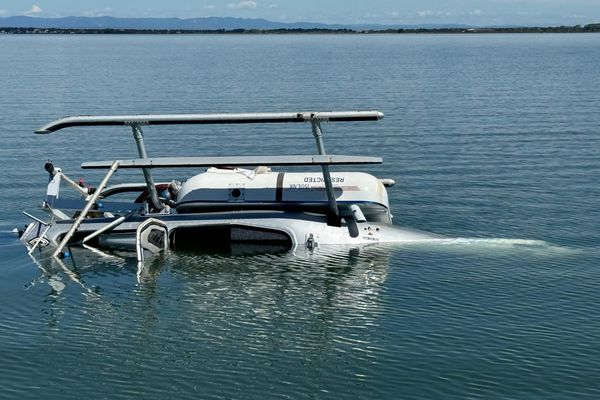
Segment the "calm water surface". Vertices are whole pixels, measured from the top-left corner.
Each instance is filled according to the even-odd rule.
[[[0,50],[0,398],[383,398],[598,398],[600,394],[600,214],[598,210],[600,163],[600,72],[600,35],[367,36],[1,36]],[[383,156],[386,163],[367,170],[399,182],[389,191],[396,224],[446,235],[447,241],[390,247],[335,248],[270,255],[231,255],[172,253],[154,261],[138,282],[135,261],[115,253],[105,257],[79,250],[65,262],[29,257],[11,230],[27,223],[20,210],[38,211],[47,178],[42,166],[48,158],[76,179],[83,175],[81,161],[136,157],[135,146],[127,129],[72,129],[48,136],[33,136],[34,129],[60,116],[84,114],[337,110],[378,109],[387,117],[376,124],[325,124],[326,146],[331,153]],[[147,151],[154,156],[314,153],[309,126],[283,126],[146,128]],[[185,178],[185,172],[164,170],[157,179]],[[141,180],[134,172],[119,172],[113,181]],[[88,182],[99,182],[101,174],[85,171]]]

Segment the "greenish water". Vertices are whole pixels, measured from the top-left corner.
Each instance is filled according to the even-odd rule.
[[[598,288],[600,281],[599,184],[600,75],[596,65],[600,55],[598,35],[383,36],[0,36],[0,253],[0,398],[344,398],[597,398],[600,394],[600,320]],[[446,235],[448,240],[392,247],[334,248],[269,255],[229,256],[175,252],[155,261],[138,282],[135,260],[77,251],[63,263],[42,257],[30,258],[11,230],[28,222],[20,210],[36,211],[45,193],[43,163],[49,158],[73,177],[81,176],[80,161],[133,157],[136,149],[128,131],[120,129],[84,129],[37,137],[32,131],[58,116],[84,114],[378,109],[387,115],[379,123],[325,125],[326,144],[331,153],[383,156],[386,163],[366,170],[399,183],[389,191],[396,224]],[[314,145],[308,127],[147,128],[147,151],[154,156],[312,153]],[[134,173],[118,172],[115,181],[141,180]],[[183,171],[165,171],[157,179],[184,178]],[[87,181],[98,182],[102,176],[84,171]]]

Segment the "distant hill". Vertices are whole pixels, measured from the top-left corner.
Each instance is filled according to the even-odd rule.
[[[48,28],[71,29],[125,29],[148,30],[213,30],[256,29],[263,30],[286,29],[341,29],[364,30],[407,29],[422,28],[429,29],[452,28],[470,28],[470,26],[453,24],[439,25],[433,24],[417,25],[388,25],[366,24],[328,24],[308,22],[285,23],[281,22],[275,22],[263,19],[253,19],[226,17],[210,17],[186,19],[174,18],[119,18],[107,16],[93,17],[42,18],[25,16],[0,17],[0,27],[13,28]]]

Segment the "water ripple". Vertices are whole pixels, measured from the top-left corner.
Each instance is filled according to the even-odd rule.
[[[600,320],[598,301],[600,253],[597,135],[600,76],[596,67],[600,49],[596,35],[480,35],[214,36],[6,35],[0,39],[1,132],[0,267],[0,341],[2,398],[266,398],[557,398],[599,398]],[[363,170],[398,181],[388,192],[397,224],[442,234],[447,238],[423,243],[262,255],[171,253],[148,264],[139,282],[136,262],[115,252],[108,257],[75,250],[62,264],[42,254],[31,260],[10,230],[25,223],[19,210],[36,210],[44,195],[45,173],[42,168],[48,157],[74,177],[79,177],[82,157],[88,160],[135,157],[135,147],[123,131],[110,128],[84,129],[41,137],[30,132],[57,116],[77,114],[280,111],[379,108],[387,118],[366,128],[363,124],[324,125],[327,149],[335,153],[383,156],[386,164]],[[146,128],[145,137],[149,153],[156,156],[234,155],[239,147],[251,154],[313,154],[315,144],[307,126],[277,127]],[[185,177],[180,170],[155,171],[157,181]],[[133,171],[118,171],[114,183],[143,179]],[[85,172],[88,183],[100,182],[102,172]]]

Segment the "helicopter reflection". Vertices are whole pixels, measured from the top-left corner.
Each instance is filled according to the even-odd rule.
[[[216,310],[224,303],[249,305],[256,317],[264,319],[274,318],[282,313],[293,313],[309,303],[319,312],[347,309],[358,312],[377,309],[377,295],[389,272],[390,259],[393,253],[392,248],[378,245],[366,245],[359,247],[335,246],[318,248],[314,250],[300,249],[279,253],[260,253],[253,249],[237,249],[236,255],[176,251],[148,259],[144,265],[140,265],[132,258],[130,253],[107,252],[92,248],[85,249],[73,247],[70,251],[71,256],[65,259],[58,259],[42,252],[30,256],[42,274],[28,286],[44,283],[50,286],[52,298],[60,298],[66,290],[79,291],[90,299],[100,299],[108,297],[116,290],[129,290],[131,296],[141,296],[146,304],[151,304],[157,297],[164,296],[165,289],[186,299],[192,308],[198,311]],[[116,286],[111,280],[117,278],[121,283],[132,277],[129,286]]]
[[[246,268],[249,272],[259,270],[264,274],[267,270],[280,276],[282,271],[296,271],[295,279],[299,279],[306,272],[308,277],[315,275],[309,273],[319,268],[326,270],[328,276],[343,279],[353,279],[367,285],[371,283],[385,281],[388,271],[392,248],[380,245],[344,246],[329,246],[312,250],[300,248],[293,251],[275,251],[278,249],[239,246],[226,253],[220,252],[188,252],[178,251],[153,257],[144,263],[137,263],[131,256],[131,252],[121,251],[106,251],[85,245],[81,247],[73,247],[69,249],[69,257],[63,259],[52,257],[49,252],[40,250],[29,255],[42,274],[27,286],[33,286],[45,280],[58,294],[70,284],[76,284],[87,292],[93,292],[84,282],[84,278],[91,280],[99,273],[103,275],[108,270],[115,274],[136,275],[138,285],[149,284],[158,279],[165,269],[170,269],[190,278],[198,277],[205,278],[215,271],[219,273],[228,269],[239,272],[239,268]]]

